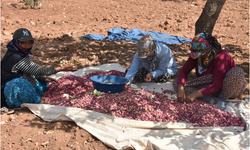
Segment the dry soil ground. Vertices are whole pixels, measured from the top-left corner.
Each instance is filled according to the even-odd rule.
[[[88,66],[117,62],[127,68],[131,62],[136,49],[136,44],[132,42],[120,41],[97,41],[80,38],[75,38],[88,34],[100,34],[107,37],[107,31],[113,28],[131,29],[136,28],[145,31],[155,31],[188,38],[193,39],[195,28],[195,23],[202,11],[206,1],[202,0],[123,0],[86,0],[82,1],[76,0],[43,0],[43,7],[40,9],[31,9],[21,0],[1,0],[1,57],[6,53],[6,44],[12,39],[12,35],[15,30],[21,27],[27,28],[32,32],[33,36],[37,39],[34,46],[32,60],[43,66],[59,66],[63,63],[70,61],[74,59],[81,63],[77,67],[82,68]],[[12,114],[1,113],[1,149],[80,149],[102,150],[111,149],[72,122],[58,122],[50,123],[44,121],[25,108],[18,108]],[[213,33],[222,45],[224,49],[228,51],[234,59],[238,66],[244,69],[247,82],[249,82],[249,0],[227,0],[216,23]],[[180,45],[169,45],[179,68],[187,58],[189,51],[189,44],[184,44]],[[249,89],[247,89],[243,95],[249,95]]]

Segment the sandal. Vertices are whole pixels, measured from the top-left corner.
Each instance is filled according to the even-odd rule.
[[[5,107],[2,107],[1,110],[1,114],[3,112],[9,114],[15,113],[14,112],[14,110],[9,109]]]

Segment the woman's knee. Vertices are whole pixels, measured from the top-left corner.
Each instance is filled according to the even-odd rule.
[[[246,82],[244,76],[244,72],[242,68],[238,67],[233,67],[235,68],[232,68],[227,72],[223,81],[221,93],[219,94],[221,94],[223,98],[235,98],[239,96],[242,92],[244,92],[246,86]]]
[[[225,78],[230,77],[238,79],[244,79],[244,72],[242,68],[238,67],[234,67],[230,69],[229,69],[226,74],[224,79],[227,79]]]
[[[20,107],[21,104],[27,102],[32,102],[34,98],[37,99],[36,92],[36,91],[33,85],[27,80],[23,78],[17,78],[12,80],[7,83],[4,89],[4,94],[6,101],[7,105],[11,108],[15,108]]]

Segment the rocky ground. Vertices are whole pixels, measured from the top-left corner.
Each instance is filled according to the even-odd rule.
[[[40,9],[32,9],[21,0],[1,0],[1,58],[5,53],[7,43],[12,39],[12,35],[15,30],[22,27],[29,29],[32,33],[36,40],[33,50],[33,55],[31,59],[42,66],[59,66],[69,62],[73,63],[77,61],[78,68],[115,62],[120,63],[124,68],[129,66],[136,51],[136,43],[124,41],[97,41],[84,38],[75,38],[88,34],[100,34],[107,37],[107,31],[113,28],[131,29],[136,28],[145,31],[154,31],[161,32],[166,34],[175,35],[192,39],[194,35],[195,27],[195,23],[202,11],[206,1],[202,0],[129,0],[125,1],[111,0],[86,0],[82,1],[74,0],[65,0],[55,1],[43,0],[43,7]],[[80,149],[100,150],[98,149],[113,149],[108,147],[84,130],[80,128],[73,122],[58,122],[50,123],[44,121],[32,113],[26,108],[19,108],[12,112],[6,113],[2,112],[1,117],[1,149]],[[249,0],[239,0],[236,4],[234,0],[227,0],[216,23],[213,33],[222,45],[223,49],[227,50],[234,59],[236,64],[244,69],[247,82],[249,82]],[[189,51],[190,44],[184,44],[180,45],[168,45],[171,49],[175,60],[180,68],[187,58]],[[249,95],[249,86],[243,95],[244,96]]]

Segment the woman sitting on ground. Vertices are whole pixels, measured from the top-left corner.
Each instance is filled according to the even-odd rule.
[[[42,67],[35,63],[30,60],[29,58],[31,54],[31,50],[33,46],[35,40],[32,36],[29,30],[24,28],[20,28],[14,32],[13,36],[13,40],[8,43],[7,47],[8,49],[1,61],[1,107],[16,108],[20,107],[24,103],[34,103],[38,104],[41,103],[41,97],[44,92],[49,86],[48,82],[53,82],[57,80],[49,77],[48,76],[56,73],[62,71],[75,71],[78,69],[73,67],[75,66],[70,65],[62,67]]]
[[[216,105],[219,109],[224,110],[225,108],[226,99],[231,98],[235,98],[239,97],[241,93],[246,89],[247,83],[244,78],[244,72],[241,68],[237,67],[233,59],[226,50],[222,50],[221,45],[216,38],[207,33],[200,33],[194,37],[191,43],[191,53],[188,59],[184,65],[181,69],[176,80],[174,80],[173,85],[174,88],[177,92],[177,98],[182,102],[192,102],[198,98],[209,102],[212,100],[212,97],[217,97]],[[194,67],[196,72],[196,76],[188,76]]]
[[[166,82],[168,78],[175,75],[176,74],[178,69],[175,61],[172,56],[171,50],[164,44],[155,42],[153,38],[148,34],[147,34],[140,39],[137,44],[138,49],[129,68],[126,70],[126,74],[125,78],[129,79],[129,84],[135,79],[136,82],[148,82],[152,81],[159,82]]]

